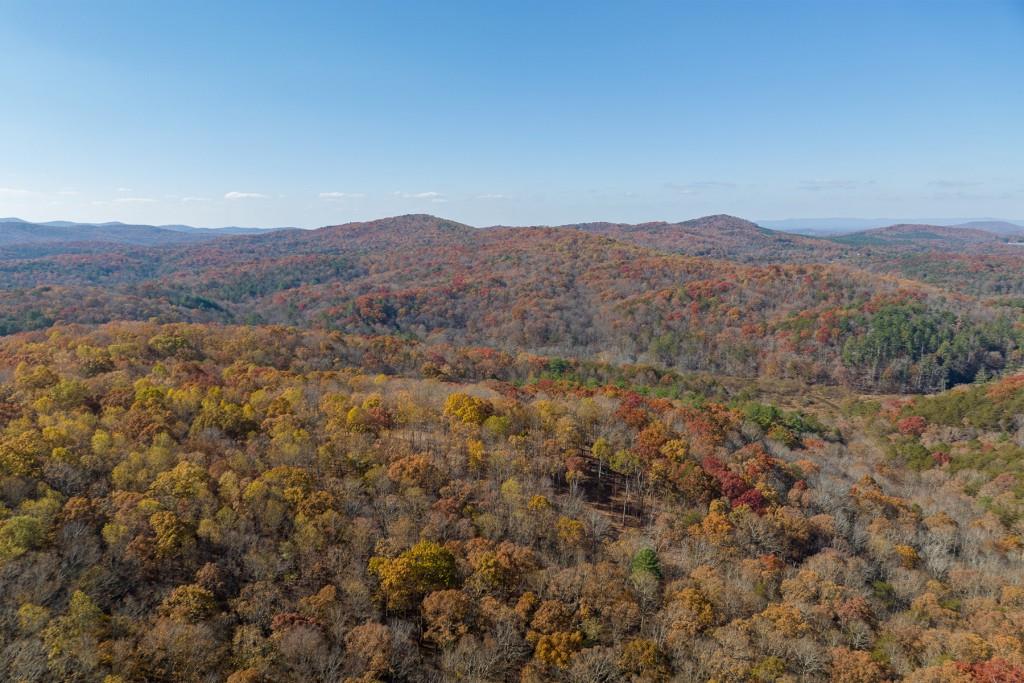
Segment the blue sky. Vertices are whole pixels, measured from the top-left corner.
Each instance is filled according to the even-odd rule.
[[[1024,219],[1024,0],[952,2],[849,1],[775,2],[198,2],[0,0],[0,214],[34,219],[113,220],[165,223],[314,226],[409,212],[435,213],[478,225],[669,219],[724,212],[755,218],[823,216],[998,216]]]

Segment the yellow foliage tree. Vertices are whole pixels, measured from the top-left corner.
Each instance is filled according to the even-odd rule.
[[[455,586],[458,580],[458,572],[454,555],[447,549],[432,541],[421,541],[396,557],[375,557],[370,560],[369,569],[379,580],[380,588],[389,609],[400,610],[408,609],[427,593]]]

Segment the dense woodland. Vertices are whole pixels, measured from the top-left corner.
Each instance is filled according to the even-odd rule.
[[[721,216],[683,224],[476,229],[430,217],[411,216],[313,231],[285,231],[165,248],[117,246],[0,255],[0,681],[160,682],[593,681],[1020,683],[1024,676],[1024,334],[1019,292],[996,286],[1016,261],[1012,251],[907,250],[918,227],[862,245],[785,237]],[[710,226],[696,244],[672,232]],[[749,226],[764,238],[737,251]]]
[[[907,261],[900,248],[855,258],[871,260],[860,267],[832,260],[837,244],[798,236],[783,236],[725,216],[706,219],[705,241],[715,241],[718,254],[737,250],[749,233],[751,241],[735,260],[710,259],[637,246],[574,228],[496,228],[481,230],[428,216],[416,215],[309,231],[290,230],[182,247],[136,248],[0,260],[0,334],[42,328],[57,322],[100,323],[120,319],[313,326],[350,333],[406,336],[428,342],[491,346],[510,351],[593,358],[615,363],[651,363],[682,371],[707,371],[744,378],[771,377],[844,385],[870,391],[910,392],[933,391],[1020,364],[1021,352],[1019,278],[1024,269],[1024,249],[994,242],[1004,248],[1020,249],[1020,258],[1000,252],[991,257],[993,270],[978,275],[972,288],[959,283],[973,276],[947,267],[948,251],[929,252],[935,277],[906,278],[923,266]],[[823,243],[817,263],[748,264],[739,262],[761,253],[764,263],[790,254],[780,243]],[[698,228],[689,226],[677,242]]]

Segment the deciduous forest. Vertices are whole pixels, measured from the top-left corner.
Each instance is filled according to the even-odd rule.
[[[286,230],[156,246],[124,243],[5,247],[0,262],[0,680],[135,682],[605,681],[1019,683],[1024,674],[1024,250],[984,231],[902,226],[835,239],[787,235],[724,215],[682,223],[478,229],[422,214],[307,231]]]

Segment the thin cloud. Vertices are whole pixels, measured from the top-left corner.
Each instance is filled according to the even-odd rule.
[[[204,197],[190,196],[186,196],[181,199],[182,202],[203,202],[210,201],[209,199]]]
[[[998,192],[977,192],[966,189],[953,189],[934,192],[930,197],[934,200],[959,200],[982,201],[988,202],[995,201],[1006,201],[1016,199],[1021,196],[1024,192],[1011,190]]]
[[[426,200],[435,203],[440,203],[448,201],[441,193],[432,191],[411,193],[405,192],[395,192],[394,195],[407,199]]]
[[[18,188],[0,187],[0,196],[17,197],[27,196],[37,194],[29,190]]]
[[[428,191],[426,192],[411,193],[405,192],[396,192],[395,194],[403,198],[412,199],[428,199],[439,198],[442,196],[439,192]]]
[[[123,187],[119,187],[115,190],[119,193],[127,193],[132,192],[132,188]]]
[[[846,179],[818,179],[814,180],[804,180],[800,185],[801,189],[812,192],[827,191],[848,191],[860,189],[874,184],[874,181],[865,181]]]
[[[224,196],[224,200],[234,200],[257,199],[263,199],[267,197],[267,195],[261,193],[245,192],[231,191],[233,192],[227,192]]]
[[[955,180],[945,179],[931,180],[928,184],[931,187],[943,189],[960,189],[980,186],[982,183],[975,181]]]
[[[145,197],[124,197],[113,200],[117,203],[153,203],[157,201],[156,199]]]
[[[499,200],[508,199],[508,195],[497,193],[490,193],[486,194],[478,195],[476,199],[487,200]]]
[[[726,181],[706,180],[699,180],[697,181],[678,183],[669,182],[664,184],[666,188],[681,194],[696,194],[707,191],[731,189],[736,187],[735,183]]]
[[[365,193],[356,193],[332,191],[330,192],[322,192],[318,194],[319,198],[327,200],[333,200],[354,199],[366,197]]]

